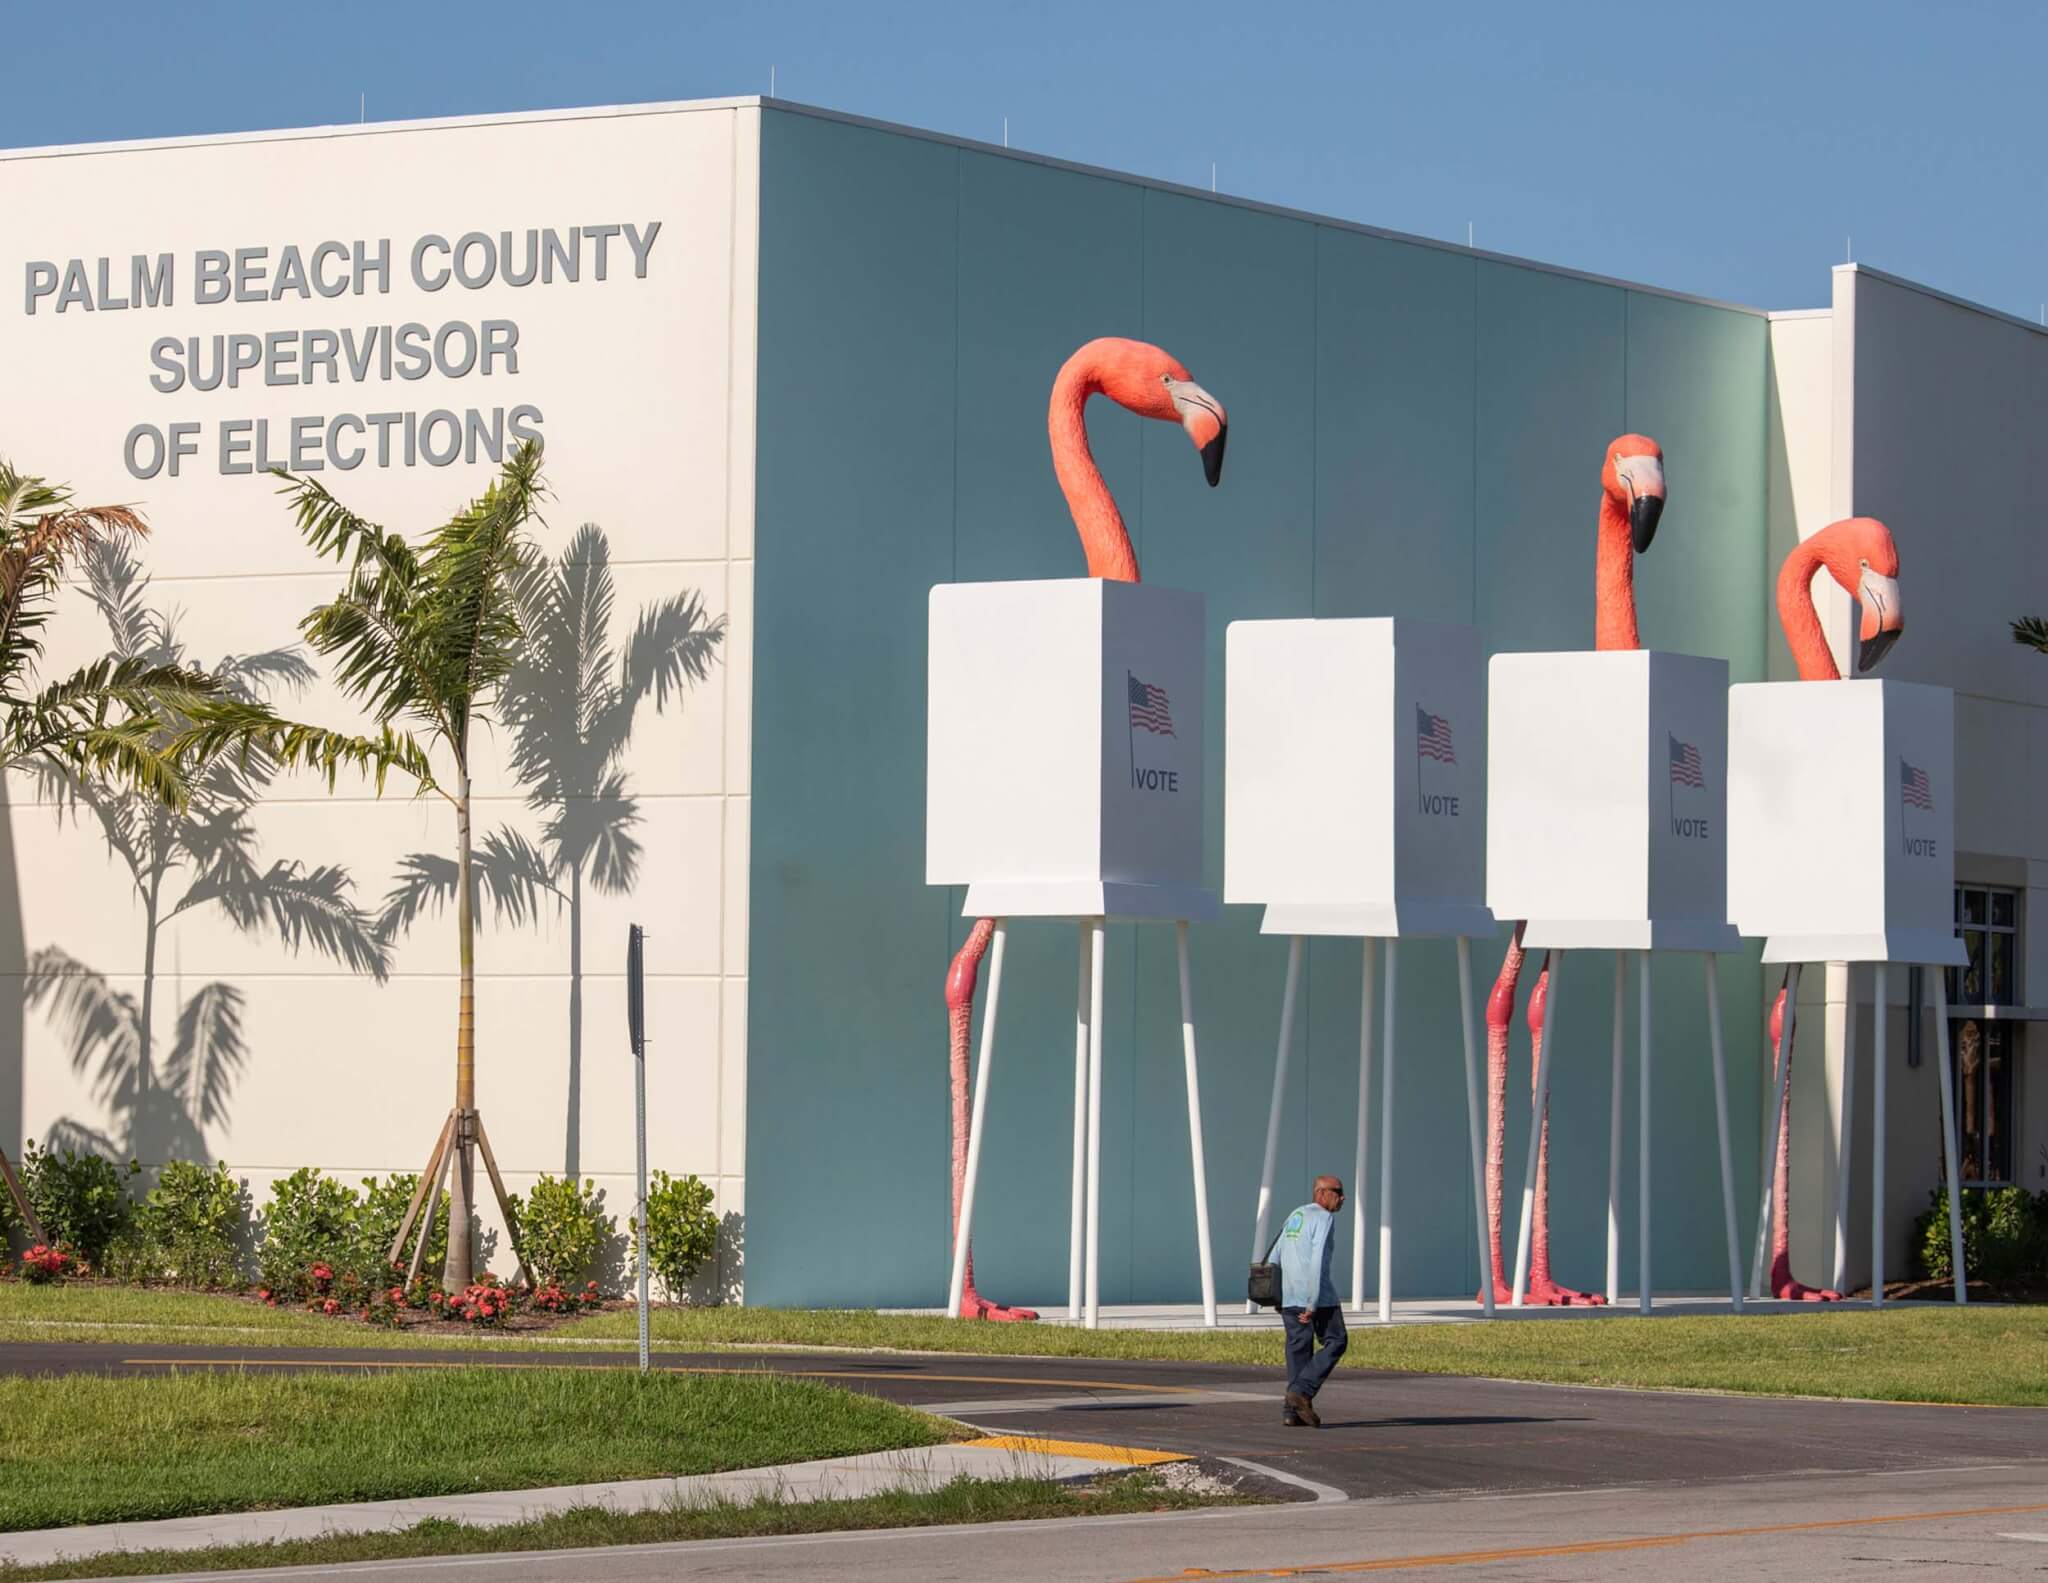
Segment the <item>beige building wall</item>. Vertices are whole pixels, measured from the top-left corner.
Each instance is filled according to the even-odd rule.
[[[2048,612],[2048,474],[2036,433],[2048,400],[2048,331],[1856,265],[1834,270],[1832,310],[1773,318],[1772,546],[1775,557],[1829,521],[1852,515],[1880,516],[1899,542],[1907,632],[1885,661],[1883,676],[1950,686],[1956,693],[1956,867],[1958,880],[2019,889],[2018,1042],[2015,1082],[2015,1179],[2035,1190],[2048,1186],[2048,1042],[2028,1024],[2048,1014],[2048,926],[2048,831],[2038,789],[2048,765],[2048,659],[2011,643],[2009,620]],[[1825,1283],[1832,1273],[1845,1039],[1854,1041],[1847,1277],[1857,1285],[1869,1281],[1873,970],[1834,966],[1802,978],[1800,1059],[1794,1062],[1793,1247],[1795,1273]],[[1937,1056],[1931,1012],[1920,1015],[1918,1066],[1909,1064],[1908,982],[1896,967],[1888,974],[1887,1275],[1908,1273],[1910,1227],[1941,1177]],[[1821,611],[1839,660],[1847,652],[1852,606],[1832,588]],[[1792,675],[1780,636],[1771,663]]]
[[[708,103],[0,155],[0,196],[15,219],[0,246],[0,436],[15,465],[72,484],[83,501],[134,501],[155,530],[141,555],[147,607],[173,613],[197,663],[293,645],[299,618],[340,582],[302,543],[267,477],[221,472],[221,425],[267,418],[275,454],[295,417],[355,414],[538,408],[552,490],[539,543],[558,555],[585,523],[602,530],[616,587],[606,635],[622,651],[643,608],[691,594],[728,629],[708,679],[639,708],[619,770],[632,819],[587,804],[575,809],[638,846],[630,884],[559,883],[533,918],[486,917],[478,947],[478,1096],[487,1127],[515,1192],[543,1171],[594,1178],[623,1232],[633,1189],[633,1086],[623,1013],[625,926],[647,927],[651,1163],[713,1184],[730,1236],[706,1288],[737,1288],[743,1213],[758,109]],[[419,1169],[451,1102],[457,961],[452,907],[392,935],[383,982],[206,896],[177,913],[204,864],[188,847],[161,886],[152,956],[147,893],[90,809],[68,807],[61,790],[17,774],[7,783],[0,903],[16,959],[60,969],[1,989],[0,1136],[95,1132],[151,1164],[174,1152],[226,1159],[262,1204],[273,1178],[312,1162],[345,1179]],[[159,339],[215,336],[457,322],[516,324],[518,365],[459,374],[459,333],[445,367],[408,381],[371,363],[360,379],[267,385],[260,367],[213,391],[153,388]],[[356,904],[378,912],[414,852],[452,858],[453,816],[444,801],[345,780],[332,792],[302,776],[271,784],[245,815],[246,850],[253,864],[339,865]],[[409,466],[393,457],[316,475],[361,514],[416,539],[480,491],[496,470],[489,458]],[[579,278],[422,289],[408,269],[416,238],[513,235],[520,255],[528,228],[579,235]],[[542,844],[554,809],[529,807],[503,720],[476,732],[476,827]],[[286,248],[390,241],[388,280],[331,296],[275,288]],[[110,297],[131,296],[133,255],[172,257],[171,302],[120,309],[31,289],[76,258],[98,298],[97,259],[110,259]],[[195,301],[196,254],[267,249],[244,303]],[[130,426],[198,425],[178,472],[138,478],[123,455]],[[151,1058],[139,1073],[132,1039],[94,1042],[66,1012],[93,996],[133,1022],[149,982]],[[50,629],[52,671],[105,649],[106,630],[80,587]],[[363,722],[318,661],[303,692],[274,694],[283,712],[346,728]],[[607,233],[607,278],[596,279],[594,228],[630,224],[645,247],[642,271],[623,232]],[[228,1032],[224,1048],[181,1036],[180,1019]],[[427,279],[449,260],[429,246]]]

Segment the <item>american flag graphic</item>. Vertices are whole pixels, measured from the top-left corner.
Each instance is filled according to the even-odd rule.
[[[1127,672],[1127,679],[1130,725],[1160,735],[1176,736],[1170,711],[1168,696],[1164,689],[1144,682]]]
[[[1441,763],[1456,764],[1451,725],[1447,718],[1424,710],[1418,705],[1416,710],[1417,720],[1417,755],[1434,759]]]
[[[1925,770],[1912,765],[1901,758],[1901,789],[1903,804],[1931,812],[1934,806],[1929,778]]]
[[[1669,746],[1669,770],[1671,783],[1703,790],[1704,780],[1701,758],[1696,747],[1667,734]]]

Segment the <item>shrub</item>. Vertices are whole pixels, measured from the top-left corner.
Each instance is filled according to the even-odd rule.
[[[131,1225],[135,1205],[124,1184],[141,1169],[132,1159],[124,1170],[99,1155],[66,1149],[39,1149],[32,1138],[25,1148],[21,1174],[24,1188],[50,1243],[74,1252],[88,1263],[97,1264],[113,1242]]]
[[[487,1274],[483,1279],[470,1285],[461,1293],[450,1298],[438,1308],[449,1317],[463,1320],[477,1328],[495,1327],[503,1321],[515,1300],[515,1294],[498,1284],[496,1278]]]
[[[356,1251],[356,1228],[360,1207],[356,1193],[308,1166],[274,1183],[265,1215],[265,1232],[258,1258],[261,1285],[278,1301],[297,1301],[326,1292],[337,1268],[347,1269]]]
[[[62,1279],[67,1267],[73,1264],[71,1256],[57,1248],[39,1243],[22,1254],[21,1272],[24,1279],[37,1284],[53,1283]]]
[[[363,1178],[363,1191],[357,1214],[350,1266],[367,1284],[377,1287],[388,1286],[393,1272],[389,1259],[391,1247],[419,1181],[416,1173],[402,1173],[381,1182],[375,1176]],[[422,1271],[438,1273],[444,1266],[447,1252],[449,1194],[443,1190],[439,1195]]]
[[[580,1287],[614,1228],[614,1220],[602,1213],[600,1197],[589,1180],[582,1183],[542,1175],[523,1199],[514,1197],[511,1232],[515,1249],[524,1261],[534,1286]]]
[[[1964,1188],[1961,1207],[1966,1275],[1992,1282],[2048,1279],[2048,1192],[2030,1195],[2024,1188],[1974,1189]],[[1947,1191],[1945,1186],[1931,1193],[1931,1205],[1915,1222],[1915,1244],[1921,1269],[1926,1278],[1943,1281],[1953,1278]]]
[[[240,1238],[248,1219],[249,1203],[245,1185],[230,1175],[224,1162],[211,1169],[187,1161],[167,1164],[136,1214],[144,1278],[174,1280],[184,1285],[207,1288],[240,1288],[244,1275]]]
[[[573,1313],[600,1306],[603,1300],[596,1281],[591,1279],[580,1292],[552,1284],[543,1286],[531,1293],[529,1300],[535,1310],[550,1313]]]
[[[711,1207],[712,1192],[695,1174],[673,1179],[664,1171],[654,1171],[648,1195],[648,1260],[650,1276],[659,1282],[667,1301],[682,1302],[689,1281],[701,1266],[715,1255],[719,1220]],[[629,1217],[629,1227],[637,1251],[638,1221]]]

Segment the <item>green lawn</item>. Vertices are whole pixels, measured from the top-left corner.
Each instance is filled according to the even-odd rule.
[[[2048,1308],[1915,1308],[1890,1311],[1526,1321],[1353,1328],[1344,1366],[1578,1384],[1937,1402],[2048,1406]],[[687,1347],[752,1343],[871,1347],[970,1353],[1206,1361],[1280,1366],[1283,1347],[1277,1332],[1146,1332],[974,1323],[849,1312],[733,1308],[658,1311],[653,1332],[664,1342]],[[629,1337],[633,1316],[597,1315],[567,1328],[566,1335]]]
[[[402,1532],[218,1547],[191,1551],[134,1551],[28,1569],[0,1564],[0,1583],[319,1565],[456,1554],[570,1549],[584,1547],[1149,1512],[1237,1502],[1242,1497],[1194,1495],[1167,1486],[1150,1470],[1142,1470],[1076,1486],[1036,1480],[992,1481],[957,1480],[935,1491],[800,1503],[765,1498],[748,1503],[623,1514],[599,1508],[582,1508],[518,1524],[484,1528],[431,1519]]]
[[[699,1473],[938,1443],[951,1431],[944,1421],[878,1400],[810,1382],[767,1376],[697,1376],[604,1370],[454,1368],[339,1375],[198,1373],[143,1377],[0,1378],[0,1530]]]
[[[1356,1326],[1345,1365],[1567,1383],[2048,1407],[2048,1307],[1935,1306],[1868,1312],[1516,1321],[1484,1325]],[[116,1340],[157,1347],[204,1343],[460,1349],[477,1345],[548,1353],[568,1346],[629,1348],[636,1328],[630,1311],[597,1315],[566,1325],[545,1339],[404,1337],[354,1323],[205,1296],[79,1286],[43,1288],[0,1282],[0,1340]],[[1277,1332],[1144,1332],[955,1322],[861,1312],[722,1308],[656,1310],[653,1335],[665,1351],[772,1345],[894,1349],[971,1354],[1179,1360],[1278,1366],[1282,1348]]]

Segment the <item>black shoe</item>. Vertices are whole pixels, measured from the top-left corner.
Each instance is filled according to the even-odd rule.
[[[1320,1420],[1309,1397],[1301,1394],[1291,1392],[1286,1394],[1284,1400],[1286,1411],[1298,1417],[1305,1424],[1312,1427],[1320,1427]]]

